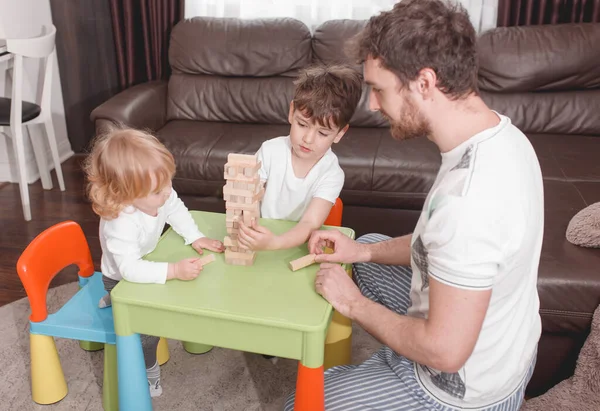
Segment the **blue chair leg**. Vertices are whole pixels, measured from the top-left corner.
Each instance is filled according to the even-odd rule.
[[[145,364],[142,350],[141,341],[139,334],[134,334],[127,336],[116,336],[117,354],[119,409],[123,411],[152,411],[152,406],[145,368]]]

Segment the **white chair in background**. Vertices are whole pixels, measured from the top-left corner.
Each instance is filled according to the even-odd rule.
[[[44,126],[61,191],[65,190],[64,182],[51,114],[51,96],[53,61],[55,53],[55,42],[56,28],[52,24],[47,33],[38,37],[23,39],[6,39],[6,48],[14,60],[12,90],[12,99],[0,97],[0,132],[11,138],[18,170],[20,191],[24,217],[26,221],[31,221],[31,213],[26,170],[23,130],[22,126],[27,126],[35,124],[43,124]],[[23,85],[23,57],[45,59],[41,98],[39,104],[28,102],[22,100]],[[52,182],[47,162],[43,142],[36,138],[32,138],[32,144],[42,183],[43,188],[47,190],[52,189]],[[10,128],[10,136],[7,131]]]

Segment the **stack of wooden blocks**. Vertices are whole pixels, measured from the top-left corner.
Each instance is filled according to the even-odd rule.
[[[255,258],[255,252],[239,247],[238,243],[239,227],[240,221],[249,227],[254,218],[257,222],[260,217],[260,202],[264,193],[260,179],[259,172],[261,164],[255,155],[249,155],[230,153],[224,168],[226,184],[223,189],[224,199],[226,203],[226,227],[228,235],[224,238],[225,252],[225,260],[227,264],[238,265],[253,265]]]

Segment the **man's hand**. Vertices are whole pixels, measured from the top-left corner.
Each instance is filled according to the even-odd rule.
[[[337,264],[323,263],[316,275],[315,282],[315,290],[321,295],[342,315],[351,318],[353,309],[366,299],[341,265]]]
[[[239,245],[244,248],[255,251],[262,250],[272,250],[277,248],[277,236],[265,227],[258,225],[255,220],[252,220],[251,226],[247,226],[241,222],[239,226],[240,228],[238,239]]]
[[[331,262],[344,263],[367,262],[370,260],[369,252],[366,246],[351,239],[339,231],[340,230],[324,230],[314,231],[311,236],[308,243],[308,248],[310,253],[317,254],[315,262]],[[332,254],[325,254],[325,247],[330,247],[334,250]]]
[[[206,237],[198,239],[192,243],[192,247],[200,254],[204,254],[202,249],[207,249],[214,252],[223,252],[225,248],[221,241],[217,240],[210,239]]]

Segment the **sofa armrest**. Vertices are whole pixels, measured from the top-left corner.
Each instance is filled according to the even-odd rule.
[[[167,86],[168,82],[161,80],[136,85],[121,92],[111,98],[93,110],[90,117],[96,128],[97,133],[101,131],[109,122],[116,123],[121,123],[127,126],[142,129],[148,129],[152,131],[156,131],[163,127],[166,121]]]

